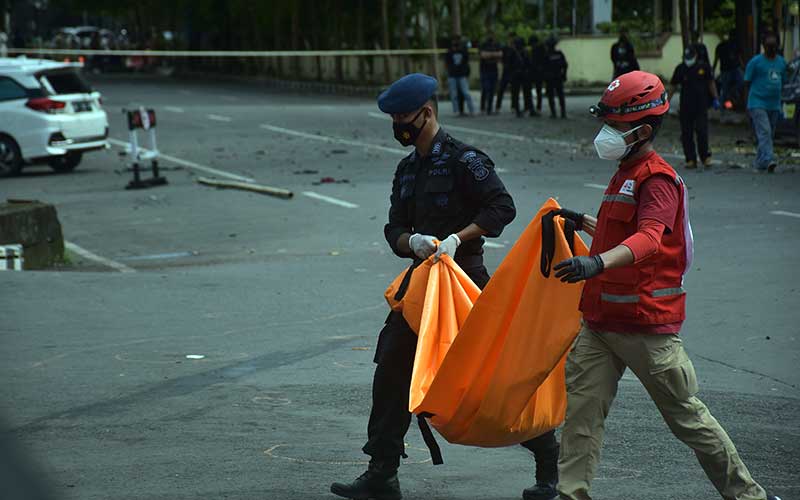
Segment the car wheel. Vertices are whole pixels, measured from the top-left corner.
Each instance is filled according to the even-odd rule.
[[[19,174],[23,166],[22,156],[19,148],[14,140],[8,136],[0,135],[0,177],[10,177]]]
[[[60,173],[69,172],[75,169],[81,161],[82,157],[82,153],[78,152],[71,152],[61,156],[52,158],[47,162],[53,170]]]

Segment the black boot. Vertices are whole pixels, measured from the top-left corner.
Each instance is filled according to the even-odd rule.
[[[535,461],[535,476],[536,482],[534,486],[527,488],[523,491],[523,500],[556,500],[559,496],[556,488],[558,483],[558,468],[559,446],[555,438],[554,433],[550,432],[532,440],[522,443],[522,446],[533,452]]]
[[[556,500],[559,496],[555,484],[547,483],[541,483],[537,482],[534,486],[527,488],[523,490],[523,500]]]
[[[397,470],[399,466],[399,457],[393,459],[371,460],[367,471],[350,483],[346,484],[340,483],[333,483],[330,489],[332,493],[342,497],[357,500],[401,500],[402,496],[397,475]]]

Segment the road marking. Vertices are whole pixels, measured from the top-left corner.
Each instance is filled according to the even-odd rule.
[[[589,183],[585,183],[587,184],[584,184],[584,187],[599,189],[605,190],[608,187],[600,184]]]
[[[788,216],[789,217],[800,218],[800,214],[798,213],[789,212],[783,211],[771,211],[770,213],[774,215]]]
[[[225,116],[218,115],[214,114],[210,114],[206,115],[209,120],[224,122],[231,122],[232,118]]]
[[[323,195],[314,192],[308,191],[301,193],[308,197],[333,204],[339,206],[347,208],[358,208],[359,205],[335,198]]]
[[[184,113],[184,109],[179,107],[171,106],[165,106],[164,110],[176,113]]]
[[[505,245],[488,241],[485,241],[484,244],[485,247],[490,248],[495,248],[497,249],[501,248],[505,248]]]
[[[135,270],[123,264],[97,255],[69,241],[65,241],[65,248],[87,259],[94,261],[123,273],[133,273]]]
[[[134,261],[161,260],[189,257],[196,255],[191,252],[171,252],[173,253],[168,253],[149,255],[132,256],[120,257],[119,260]]]
[[[252,178],[240,176],[232,173],[216,169],[172,156],[159,152],[159,157],[176,164],[186,167],[223,177],[239,181],[251,183],[256,182]],[[109,142],[124,148],[130,148],[130,144],[127,142],[118,140],[113,138],[108,138]],[[140,148],[144,151],[148,151],[145,148]]]
[[[447,125],[443,127],[447,130],[459,131],[473,134],[525,142],[534,142],[540,144],[568,147],[574,147],[575,143],[551,139],[547,139],[535,137],[529,137],[513,134],[476,129],[452,125]],[[368,112],[369,116],[380,119],[391,119],[388,115],[372,112]]]
[[[410,152],[405,150],[377,145],[364,142],[339,138],[329,136],[317,135],[280,127],[274,126],[267,124],[261,124],[260,128],[271,131],[330,143],[347,145],[371,149],[407,156]]]

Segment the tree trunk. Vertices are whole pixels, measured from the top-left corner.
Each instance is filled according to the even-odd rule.
[[[292,2],[291,21],[291,51],[299,51],[299,45],[299,2],[297,1]],[[298,78],[300,75],[300,64],[298,56],[292,58],[293,77]]]
[[[364,0],[358,0],[356,22],[357,23],[356,30],[356,39],[357,49],[361,50],[365,49],[364,32]],[[366,69],[364,56],[358,56],[358,67],[359,81],[363,83],[366,79]]]
[[[694,43],[696,40],[695,36],[697,27],[696,22],[696,0],[688,0],[688,23],[690,38],[690,43]]]
[[[485,27],[487,31],[493,31],[495,22],[497,6],[497,0],[489,0],[486,10],[485,23]]]
[[[382,14],[383,44],[383,50],[390,50],[390,38],[388,18],[388,0],[382,0],[381,4]],[[384,82],[389,83],[391,79],[390,70],[390,58],[388,55],[384,57]]]
[[[431,49],[437,49],[437,37],[436,30],[435,13],[432,0],[425,0],[426,8],[428,19],[429,44]],[[431,54],[431,75],[435,77],[438,82],[439,80],[439,73],[437,61],[437,54]]]
[[[662,31],[662,12],[663,8],[662,4],[662,0],[653,0],[653,9],[654,17],[653,15],[654,25],[654,34],[659,35]]]
[[[409,50],[409,43],[406,25],[407,20],[406,9],[406,0],[401,0],[397,2],[397,15],[399,20],[400,38],[400,48],[403,50]],[[410,56],[406,55],[402,56],[403,66],[403,73],[406,74],[410,73],[410,67],[409,60]]]
[[[461,19],[461,9],[460,0],[451,0],[451,4],[452,36],[459,36],[462,34]]]
[[[679,14],[683,47],[685,50],[690,44],[690,31],[688,15],[687,8],[687,0],[673,0],[679,2]]]
[[[309,10],[311,21],[312,50],[321,50],[320,37],[320,21],[319,10],[317,9],[318,1],[314,0],[309,1]],[[316,70],[316,79],[321,82],[323,78],[322,69],[322,60],[321,56],[315,56]],[[325,4],[321,10],[325,10]]]

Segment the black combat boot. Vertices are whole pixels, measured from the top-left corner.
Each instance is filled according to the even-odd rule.
[[[554,437],[543,436],[534,440],[521,444],[525,447],[533,451],[536,465],[535,477],[536,481],[535,485],[523,490],[523,500],[556,500],[559,496],[556,488],[558,483],[558,466],[559,446]]]
[[[371,459],[367,471],[350,483],[332,483],[330,492],[342,497],[357,500],[401,500],[402,496],[397,475],[397,470],[399,466],[399,457],[387,459]]]

